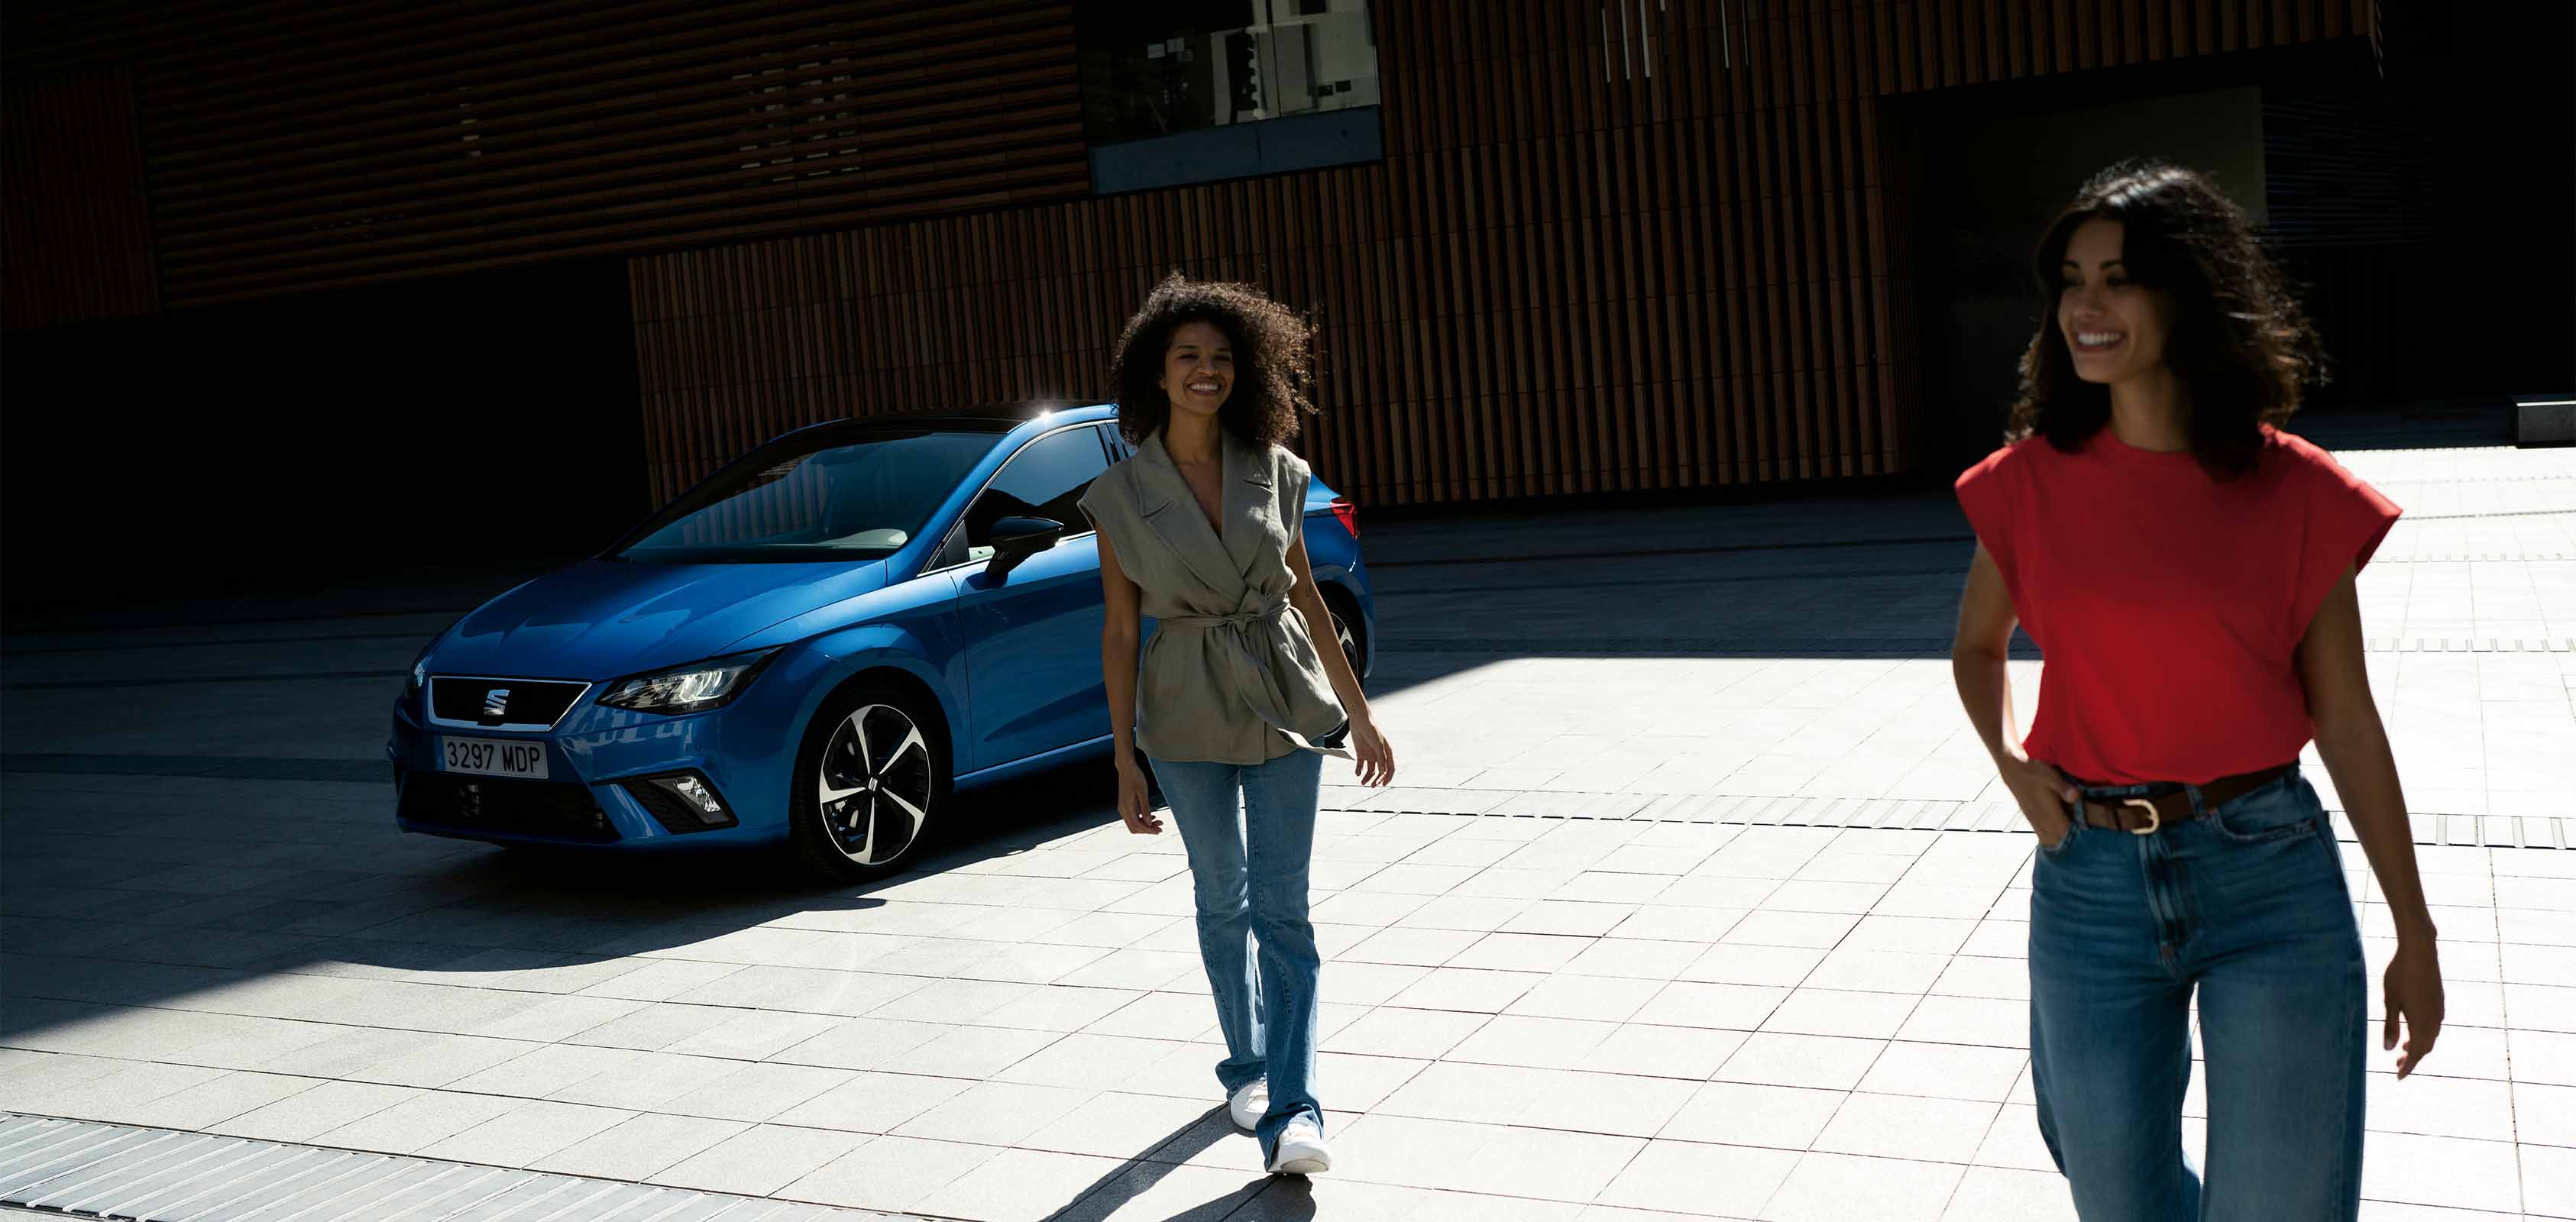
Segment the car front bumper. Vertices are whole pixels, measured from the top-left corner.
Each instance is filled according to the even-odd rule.
[[[416,694],[396,699],[386,753],[395,773],[397,826],[403,831],[492,842],[635,850],[688,846],[773,844],[786,834],[784,738],[770,709],[747,698],[709,712],[672,716],[641,715],[582,703],[545,733],[516,733],[428,725]],[[443,771],[440,738],[450,736],[538,744],[546,754],[548,780],[508,779]],[[727,826],[704,826],[665,798],[658,818],[643,778],[693,772],[717,795],[733,819]]]

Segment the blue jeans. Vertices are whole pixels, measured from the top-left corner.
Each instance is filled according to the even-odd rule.
[[[1318,804],[1322,755],[1302,750],[1260,765],[1149,760],[1186,847],[1194,882],[1199,944],[1229,1054],[1215,1072],[1226,1093],[1268,1077],[1270,1108],[1255,1130],[1266,1160],[1288,1122],[1302,1114],[1322,1124],[1322,1112],[1312,1093],[1321,962],[1309,916],[1308,883]]]
[[[2360,1191],[2367,1022],[2362,949],[2337,845],[2315,790],[2295,770],[2205,815],[2144,836],[2077,823],[2068,837],[2039,851],[2032,884],[2030,942],[2032,1068],[2040,1129],[2085,1222],[2278,1222],[2356,1218]],[[2186,1022],[2195,989],[2208,1079],[2208,1130],[2204,1175],[2195,1175],[2181,1148],[2179,1116],[2193,1063]]]

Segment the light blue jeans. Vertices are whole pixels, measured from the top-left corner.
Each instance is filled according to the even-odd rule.
[[[2362,949],[2337,845],[2316,792],[2295,770],[2206,814],[2147,836],[2077,824],[2066,839],[2040,850],[2033,876],[2030,939],[2032,1069],[2041,1131],[2085,1222],[2326,1222],[2356,1218],[2360,1191],[2367,1025]],[[2204,1171],[2196,1176],[2181,1148],[2179,1117],[2193,1062],[2186,1024],[2195,989],[2207,1072],[2208,1130]],[[2116,800],[2118,789],[2086,791]]]
[[[1149,760],[1182,836],[1194,880],[1199,944],[1229,1054],[1215,1071],[1227,1094],[1267,1076],[1271,1103],[1255,1132],[1267,1160],[1287,1123],[1303,1114],[1322,1126],[1323,1114],[1312,1093],[1321,963],[1309,917],[1308,883],[1319,796],[1322,756],[1304,750],[1258,765]]]

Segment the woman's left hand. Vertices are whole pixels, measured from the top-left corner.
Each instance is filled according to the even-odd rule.
[[[2384,1050],[2397,1049],[2401,1016],[2405,1026],[2405,1046],[2397,1064],[2397,1078],[2407,1077],[2433,1047],[2444,1017],[2444,993],[2435,951],[2431,940],[2401,940],[2384,975]]]
[[[1365,786],[1382,786],[1391,782],[1395,774],[1395,763],[1391,744],[1370,718],[1354,719],[1350,730],[1349,743],[1355,757],[1359,783]]]

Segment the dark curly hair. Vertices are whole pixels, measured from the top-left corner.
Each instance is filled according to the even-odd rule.
[[[2316,336],[2273,262],[2262,252],[2245,213],[2201,173],[2159,160],[2114,163],[2088,180],[2051,224],[2032,259],[2042,321],[2020,363],[2020,394],[2010,413],[2007,441],[2037,434],[2061,451],[2077,450],[2110,420],[2110,388],[2078,378],[2058,318],[2065,252],[2077,227],[2097,216],[2123,224],[2122,261],[2132,281],[2165,294],[2171,306],[2164,358],[2186,391],[2190,448],[2204,469],[2218,479],[2235,479],[2253,471],[2262,452],[2261,424],[2280,424],[2298,408],[2303,385],[2324,381]]]
[[[1224,427],[1256,448],[1282,444],[1297,435],[1301,415],[1317,410],[1313,401],[1315,328],[1308,319],[1248,284],[1193,280],[1176,271],[1157,284],[1121,331],[1110,377],[1122,433],[1131,444],[1140,445],[1164,427],[1170,413],[1170,399],[1158,383],[1172,335],[1181,325],[1204,320],[1226,333],[1234,353],[1235,387],[1218,413]]]

